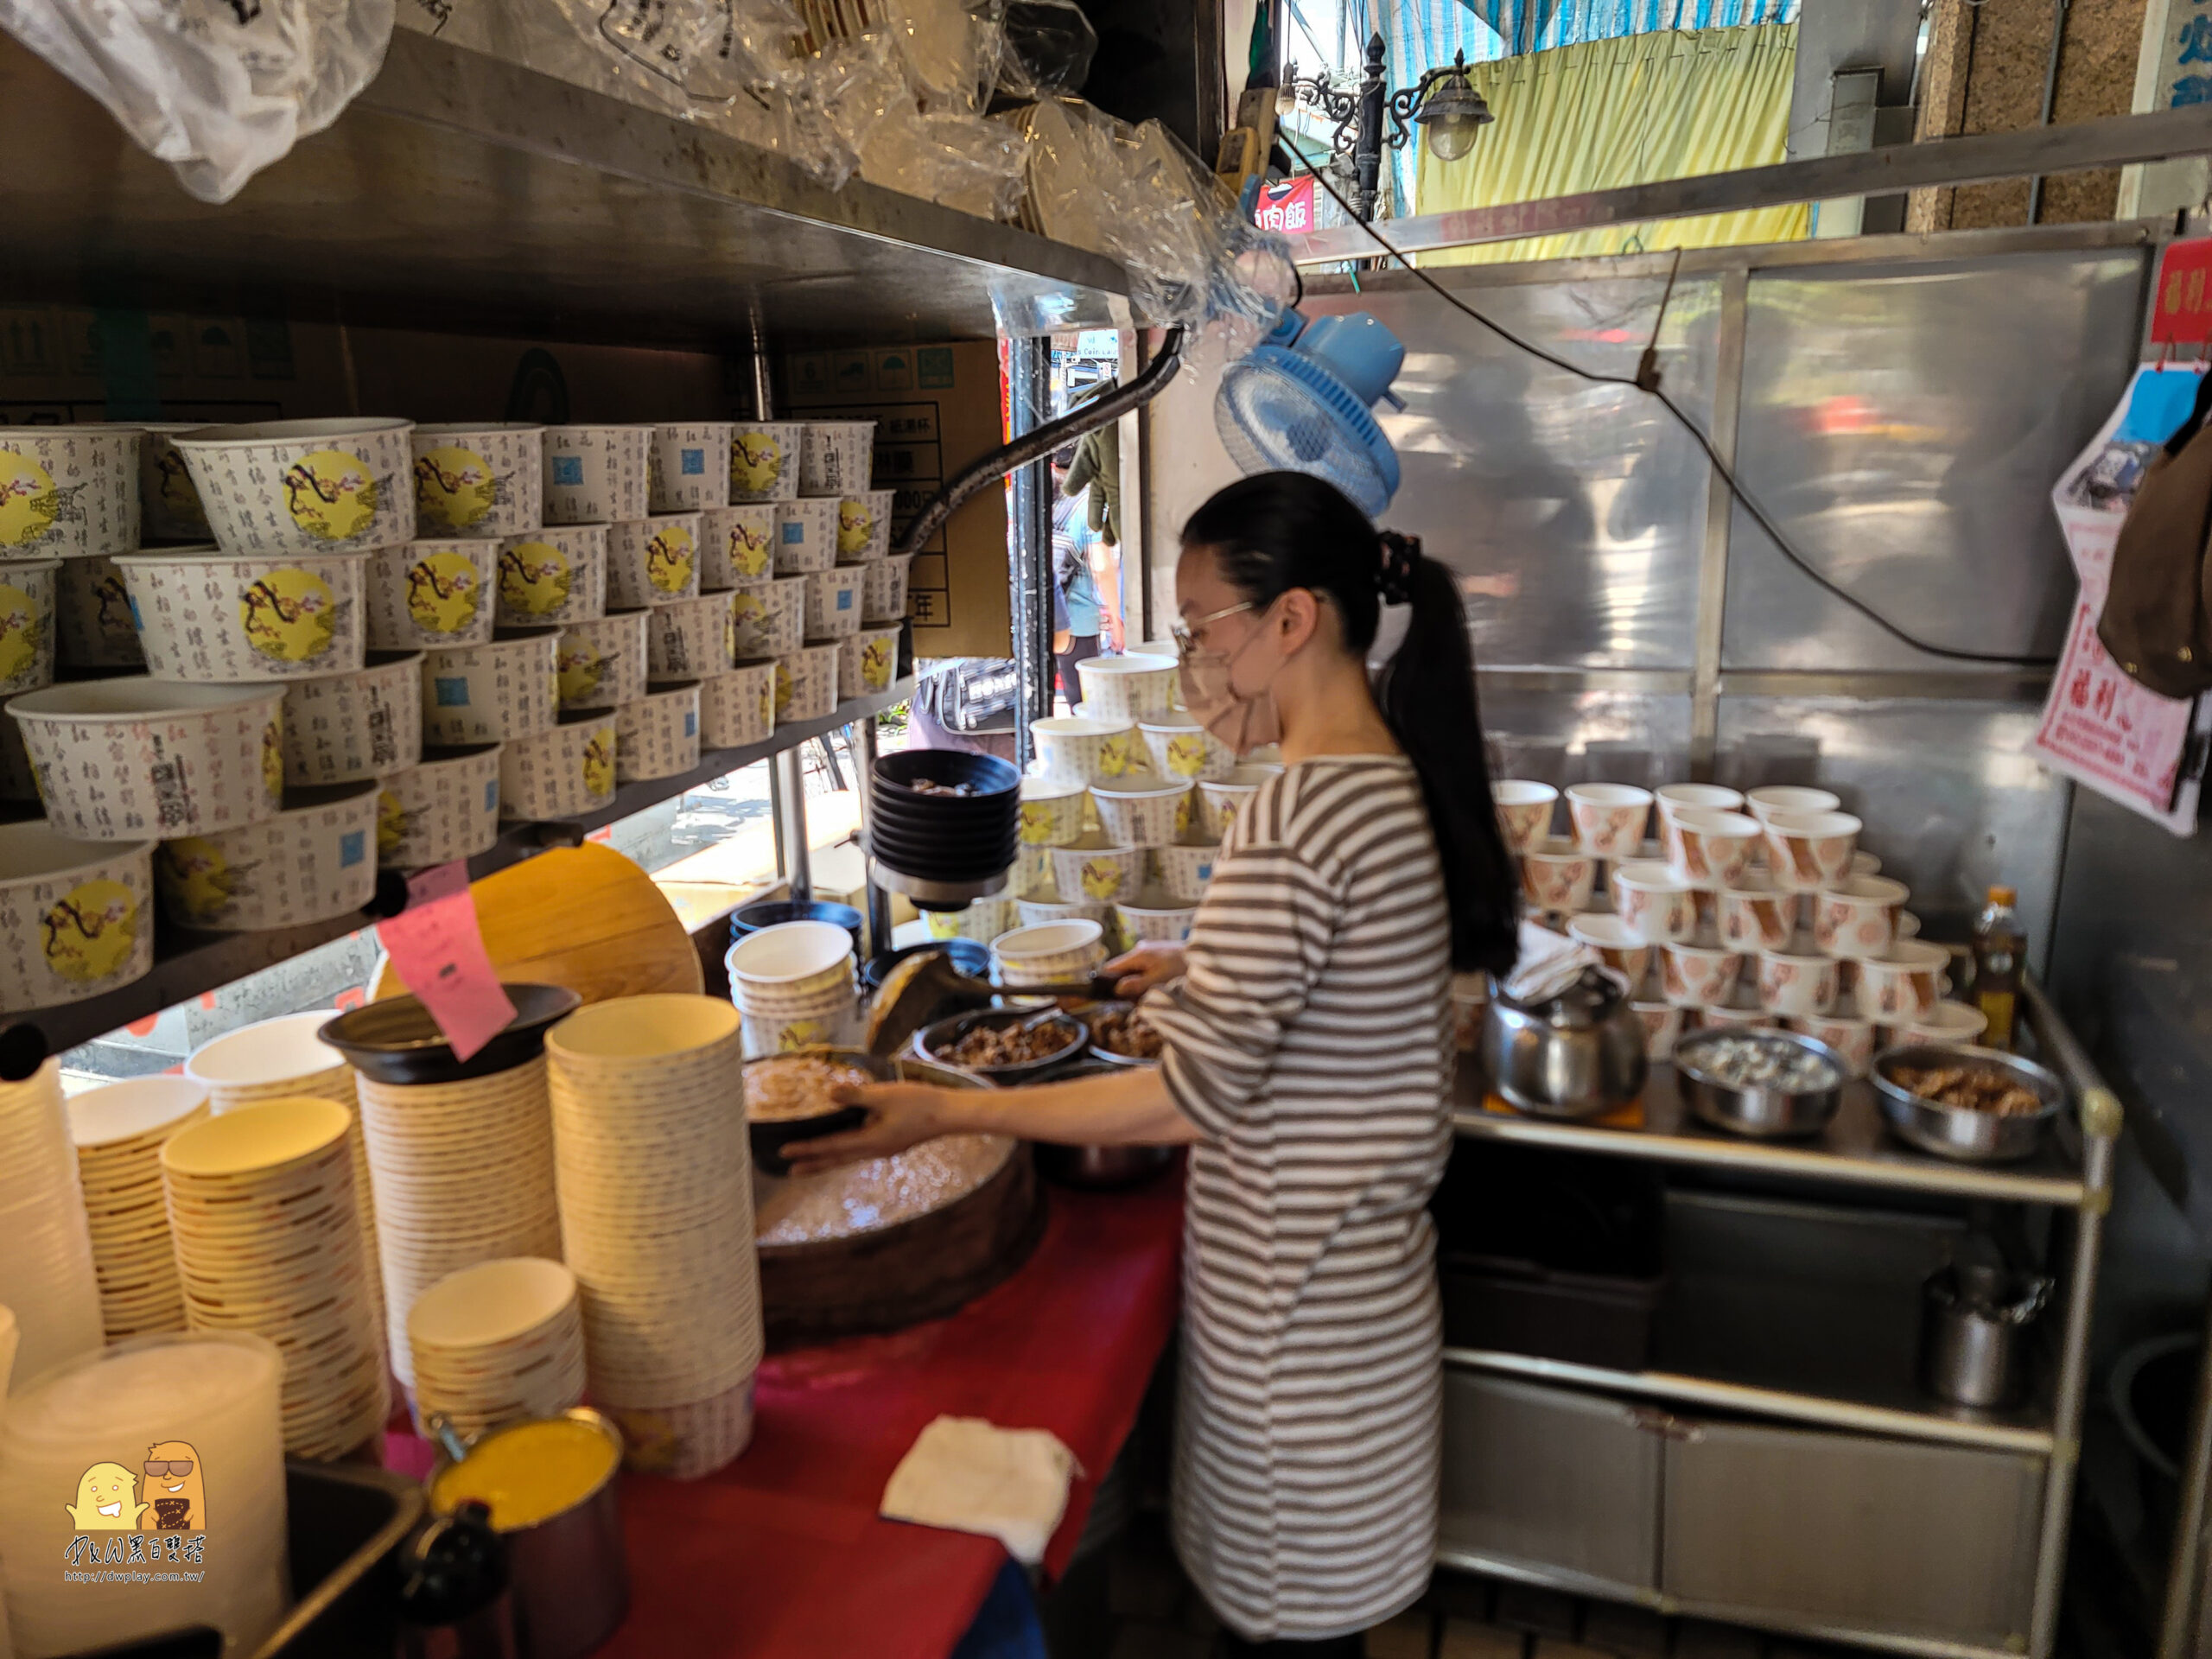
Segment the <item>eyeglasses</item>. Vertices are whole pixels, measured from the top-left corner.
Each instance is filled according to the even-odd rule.
[[[1256,601],[1244,601],[1199,617],[1188,623],[1179,621],[1170,625],[1170,636],[1180,652],[1186,655],[1195,648],[1197,633],[1211,624],[1229,616],[1256,608]]]
[[[161,1478],[166,1476],[181,1478],[191,1474],[194,1465],[192,1460],[173,1460],[169,1461],[149,1461],[143,1465],[144,1473],[150,1478]]]

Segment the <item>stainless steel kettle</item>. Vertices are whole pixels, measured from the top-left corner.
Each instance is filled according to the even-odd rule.
[[[1560,1118],[1592,1117],[1629,1104],[1639,1097],[1648,1073],[1643,1027],[1624,988],[1605,971],[1592,966],[1557,995],[1541,1002],[1523,1003],[1496,986],[1484,1018],[1480,1054],[1491,1087],[1510,1103],[1533,1115]]]

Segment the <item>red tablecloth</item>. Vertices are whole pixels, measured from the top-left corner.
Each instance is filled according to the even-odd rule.
[[[632,1611],[603,1653],[616,1659],[679,1654],[750,1659],[941,1659],[966,1631],[1006,1556],[995,1540],[881,1520],[875,1512],[888,1477],[922,1428],[939,1414],[981,1416],[1005,1427],[1046,1427],[1069,1446],[1084,1469],[1046,1558],[1048,1573],[1064,1568],[1081,1531],[1094,1488],[1125,1440],[1178,1313],[1181,1177],[1173,1172],[1134,1193],[1090,1194],[1049,1188],[1049,1223],[1034,1255],[1015,1276],[950,1318],[887,1337],[858,1338],[773,1357],[760,1372],[755,1440],[744,1455],[716,1475],[692,1483],[625,1476],[622,1495],[632,1587]]]

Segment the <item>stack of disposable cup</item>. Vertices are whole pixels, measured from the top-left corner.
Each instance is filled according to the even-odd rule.
[[[159,1160],[162,1146],[175,1135],[210,1116],[206,1088],[190,1078],[149,1076],[89,1090],[67,1099],[67,1109],[90,1229],[106,1341],[113,1344],[134,1337],[183,1331],[187,1325]]]
[[[284,1362],[270,1343],[245,1334],[175,1334],[143,1338],[82,1357],[16,1389],[0,1431],[0,1554],[9,1564],[5,1605],[16,1654],[26,1659],[107,1649],[199,1625],[221,1632],[225,1653],[254,1653],[282,1621],[289,1604],[284,1450],[278,1427]],[[159,1477],[144,1474],[150,1461],[166,1465]]]
[[[411,1393],[416,1385],[408,1334],[410,1313],[417,1298],[451,1273],[489,1260],[521,1255],[560,1258],[562,1234],[554,1192],[553,1144],[547,1106],[545,1061],[542,1054],[517,1067],[456,1082],[398,1084],[357,1076],[374,1188],[391,1354],[394,1372]]]
[[[760,929],[738,940],[726,957],[734,1002],[743,1014],[743,1055],[749,1059],[809,1046],[850,1046],[858,1039],[858,1007],[851,936],[835,924],[804,919]]]
[[[553,1416],[581,1402],[586,1382],[585,1347],[576,1280],[563,1263],[541,1258],[516,1257],[483,1262],[448,1275],[417,1299],[408,1318],[408,1338],[415,1370],[415,1406],[419,1422],[439,1413],[467,1438],[512,1421]]]
[[[379,1432],[389,1409],[388,1378],[367,1273],[346,1135],[352,1111],[327,1099],[286,1098],[247,1104],[179,1132],[162,1149],[162,1165],[188,1320],[194,1332],[246,1331],[268,1338],[283,1356],[283,1439],[289,1455],[327,1461],[353,1452]]]
[[[20,1083],[0,1083],[0,1294],[13,1309],[21,1332],[16,1375],[28,1379],[103,1343],[100,1301],[91,1238],[60,1085],[59,1061],[49,1058],[32,1077]]]
[[[208,1041],[187,1058],[185,1075],[206,1086],[215,1115],[263,1100],[287,1097],[323,1098],[346,1107],[351,1115],[347,1140],[372,1287],[380,1326],[384,1319],[384,1294],[376,1229],[372,1180],[353,1072],[341,1053],[316,1035],[331,1017],[328,1010],[310,1010],[248,1024]]]
[[[658,1439],[647,1453],[655,1469],[690,1478],[721,1467],[742,1451],[751,1430],[750,1390],[763,1345],[737,1011],[705,996],[664,995],[612,1000],[582,1009],[548,1033],[547,1047],[564,1249],[581,1290],[592,1399],[621,1422],[626,1411],[650,1414]]]

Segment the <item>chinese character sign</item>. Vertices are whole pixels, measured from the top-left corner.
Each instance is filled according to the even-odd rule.
[[[1255,205],[1254,217],[1260,228],[1287,235],[1306,234],[1314,229],[1315,188],[1313,176],[1307,175],[1262,187]]]
[[[2173,242],[2165,249],[2159,264],[2151,327],[2151,340],[2158,343],[2202,343],[2212,336],[2212,238]],[[2212,15],[2194,19],[2212,31]]]

